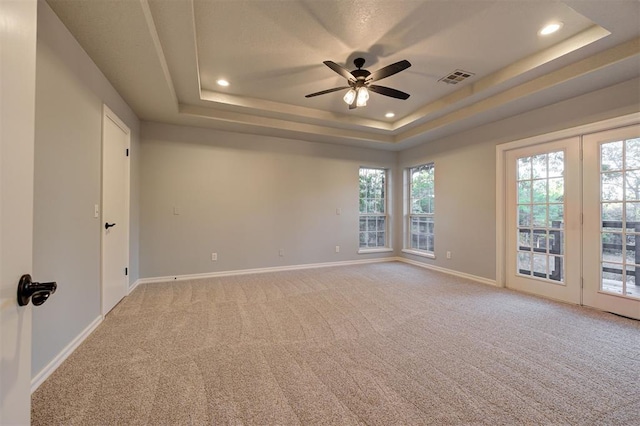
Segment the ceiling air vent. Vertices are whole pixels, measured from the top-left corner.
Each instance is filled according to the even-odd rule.
[[[449,84],[457,84],[476,74],[464,70],[456,69],[456,70],[448,74],[444,77],[438,80],[439,81]]]

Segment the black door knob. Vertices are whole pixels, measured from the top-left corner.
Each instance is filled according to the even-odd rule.
[[[105,229],[107,230],[111,227],[112,227],[116,225],[116,223],[113,223],[111,224],[107,222],[105,224]]]
[[[19,305],[24,306],[28,304],[30,299],[32,300],[34,305],[38,306],[43,304],[48,299],[51,294],[55,293],[57,286],[57,282],[40,283],[36,282],[32,282],[32,278],[29,274],[25,274],[21,278],[18,285],[17,296]]]

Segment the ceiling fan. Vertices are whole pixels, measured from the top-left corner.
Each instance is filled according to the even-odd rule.
[[[349,109],[354,109],[358,107],[365,106],[369,96],[369,90],[379,94],[399,99],[406,100],[410,95],[404,92],[384,86],[373,85],[372,82],[386,78],[402,71],[410,67],[411,63],[406,60],[400,61],[382,68],[372,73],[362,68],[365,62],[364,58],[355,58],[354,63],[356,70],[350,71],[332,61],[324,61],[323,63],[337,73],[347,79],[348,86],[338,87],[306,95],[306,98],[313,97],[346,89],[349,89],[343,99],[349,106]]]

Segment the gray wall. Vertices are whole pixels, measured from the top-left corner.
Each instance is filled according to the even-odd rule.
[[[212,130],[143,122],[141,134],[141,194],[140,271],[143,278],[267,267],[352,260],[395,255],[391,253],[358,255],[358,171],[360,166],[395,168],[397,153],[231,133]],[[218,252],[218,262],[211,262],[211,252]],[[285,256],[279,258],[278,251],[282,247]],[[174,215],[174,206],[180,209],[180,215]],[[341,253],[335,253],[335,245],[341,246]],[[342,208],[342,215],[336,215],[336,208]]]
[[[436,259],[428,259],[403,253],[402,257],[481,277],[495,279],[496,251],[496,145],[528,137],[552,132],[640,111],[640,79],[634,79],[620,84],[486,125],[404,151],[399,154],[398,163],[400,169],[434,161],[436,170],[435,251]],[[402,201],[396,197],[396,211],[402,211]],[[452,259],[446,259],[446,251],[452,251]],[[402,230],[400,222],[397,229]]]
[[[84,329],[101,314],[100,291],[100,220],[93,217],[94,205],[101,203],[101,142],[102,106],[105,102],[132,130],[131,248],[131,283],[138,278],[138,188],[137,149],[139,145],[139,122],[137,118],[70,34],[45,2],[39,1],[38,6],[38,35],[37,46],[34,209],[34,248],[33,277],[42,281],[56,280],[59,286],[56,294],[45,304],[33,311],[33,341],[32,374],[36,375],[53,359]]]

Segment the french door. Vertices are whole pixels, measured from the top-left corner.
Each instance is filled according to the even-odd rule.
[[[507,187],[506,196],[507,207],[506,216],[506,285],[510,288],[554,299],[577,304],[581,303],[580,260],[581,244],[580,221],[580,140],[576,137],[507,151],[506,183]]]
[[[640,319],[640,124],[622,128],[587,135],[583,136],[584,178],[584,203],[583,207],[584,219],[584,279],[583,304],[634,318]]]
[[[640,319],[640,124],[626,127],[514,149],[506,152],[505,279],[507,287],[570,303],[580,304],[634,318]]]

